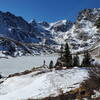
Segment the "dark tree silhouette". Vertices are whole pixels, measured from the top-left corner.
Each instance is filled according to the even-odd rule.
[[[69,47],[67,43],[65,45],[65,49],[63,57],[64,57],[64,65],[67,67],[71,67],[72,65],[72,55],[71,55]]]
[[[51,69],[55,66],[53,66],[53,61],[51,60],[49,65],[49,69]]]
[[[66,42],[65,47],[65,48],[63,52],[63,54],[62,52],[60,59],[59,57],[55,66],[64,67],[64,66],[67,67],[72,67],[72,56],[70,52],[68,44]]]
[[[91,56],[87,50],[85,53],[84,51],[84,56],[81,66],[84,67],[90,67],[91,65],[91,60],[92,60]]]
[[[73,66],[80,66],[79,60],[79,56],[77,54],[75,57],[74,55],[73,62]]]
[[[3,78],[1,74],[0,75],[0,79]]]

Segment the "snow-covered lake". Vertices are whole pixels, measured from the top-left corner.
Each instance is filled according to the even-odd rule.
[[[44,59],[46,61],[46,65],[50,65],[49,64],[52,59],[54,63],[55,64],[58,57],[57,55],[52,56],[54,55],[42,55],[40,56],[25,56],[14,58],[5,59],[5,58],[0,59],[0,73],[5,76],[11,74],[18,72],[24,71],[25,70],[32,69],[34,67],[39,67],[43,65]]]
[[[0,59],[0,73],[5,76],[9,76],[7,75],[15,73],[20,72],[31,69],[34,67],[39,67],[43,65],[44,59],[46,61],[46,65],[50,65],[49,64],[52,59],[55,65],[56,62],[58,57],[58,55],[42,55],[40,56],[24,56],[15,58],[9,57],[9,59],[5,59],[5,58]],[[100,63],[100,58],[98,58],[92,57],[95,58],[98,63]],[[81,56],[80,56],[80,60],[81,62],[83,57]]]

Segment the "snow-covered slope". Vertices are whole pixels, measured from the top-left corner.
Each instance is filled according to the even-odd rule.
[[[0,100],[25,100],[30,98],[34,99],[43,98],[50,96],[58,96],[61,92],[62,90],[64,94],[65,93],[69,91],[79,87],[81,83],[82,82],[88,78],[89,77],[88,75],[88,71],[85,69],[78,68],[75,68],[71,69],[63,70],[48,72],[48,70],[45,70],[45,74],[44,72],[40,74],[37,73],[41,72],[43,71],[39,71],[33,72],[29,74],[18,76],[13,77],[9,78],[6,80],[1,84],[0,85]]]
[[[64,37],[67,31],[72,27],[73,23],[71,21],[65,20],[61,20],[53,23],[50,23],[49,22],[48,27],[43,25],[43,24],[40,23],[43,27],[45,30],[49,31],[52,36],[53,36],[53,40],[58,44],[61,45],[59,44],[64,44],[65,42],[65,41]],[[47,23],[46,21],[45,23]]]
[[[66,33],[65,37],[66,39],[72,47],[72,49],[78,49],[76,50],[80,49],[83,50],[81,49],[86,49],[90,47],[97,41],[100,39],[100,35],[99,37],[98,33],[99,35],[98,30],[99,30],[95,25],[95,24],[97,20],[100,16],[100,9],[98,8],[99,9],[93,8],[95,9],[85,9],[79,13],[79,15],[75,23],[72,28],[68,31]]]
[[[55,41],[59,44],[65,44],[63,43],[68,42],[70,45],[71,49],[79,51],[80,50],[87,49],[89,48],[100,39],[100,34],[99,36],[100,30],[100,29],[98,29],[96,25],[95,26],[97,20],[98,20],[99,17],[100,19],[100,8],[96,8],[92,9],[85,9],[81,11],[78,15],[77,20],[76,19],[75,23],[69,22],[71,21],[63,20],[53,23],[48,24],[45,22],[46,23],[40,25],[43,25],[43,29],[44,28],[50,32],[51,35],[52,33],[54,40]],[[44,25],[45,24],[47,25]]]

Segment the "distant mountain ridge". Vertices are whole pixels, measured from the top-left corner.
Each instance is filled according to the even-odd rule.
[[[18,16],[16,16],[13,14],[9,12],[0,12],[0,36],[3,37],[7,37],[23,43],[32,43],[41,44],[45,44],[49,46],[53,46],[54,47],[58,45],[59,46],[64,43],[68,42],[72,50],[83,50],[83,49],[91,47],[96,41],[100,39],[99,30],[95,25],[95,24],[97,20],[100,16],[100,8],[96,8],[92,9],[85,9],[80,12],[77,19],[75,23],[72,22],[67,20],[61,20],[53,23],[49,23],[45,21],[40,22],[36,22],[34,19],[29,22],[25,21],[22,17]],[[0,50],[3,51],[8,51],[9,53],[9,49],[8,46],[14,47],[16,52],[16,50],[18,51],[20,50],[19,46],[17,44],[3,40],[1,40],[0,43]],[[38,49],[34,47],[30,48],[34,51],[39,52],[45,51],[41,48]],[[23,51],[22,49],[24,48],[21,48],[22,52]],[[35,49],[32,49],[33,48]]]

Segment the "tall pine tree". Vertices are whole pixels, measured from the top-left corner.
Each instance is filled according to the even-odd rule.
[[[73,66],[78,66],[76,67],[80,66],[79,57],[77,54],[75,57],[74,55],[73,62]]]
[[[70,52],[68,44],[66,42],[65,46],[65,50],[64,48],[63,54],[62,52],[60,59],[59,57],[55,66],[65,67],[63,66],[68,67],[72,67],[72,56]]]
[[[91,56],[87,50],[85,53],[84,51],[84,56],[81,66],[84,67],[90,67],[91,65],[91,60],[92,60]]]
[[[72,55],[71,55],[68,43],[65,44],[65,49],[63,57],[64,57],[64,65],[67,67],[71,67],[72,65]]]

